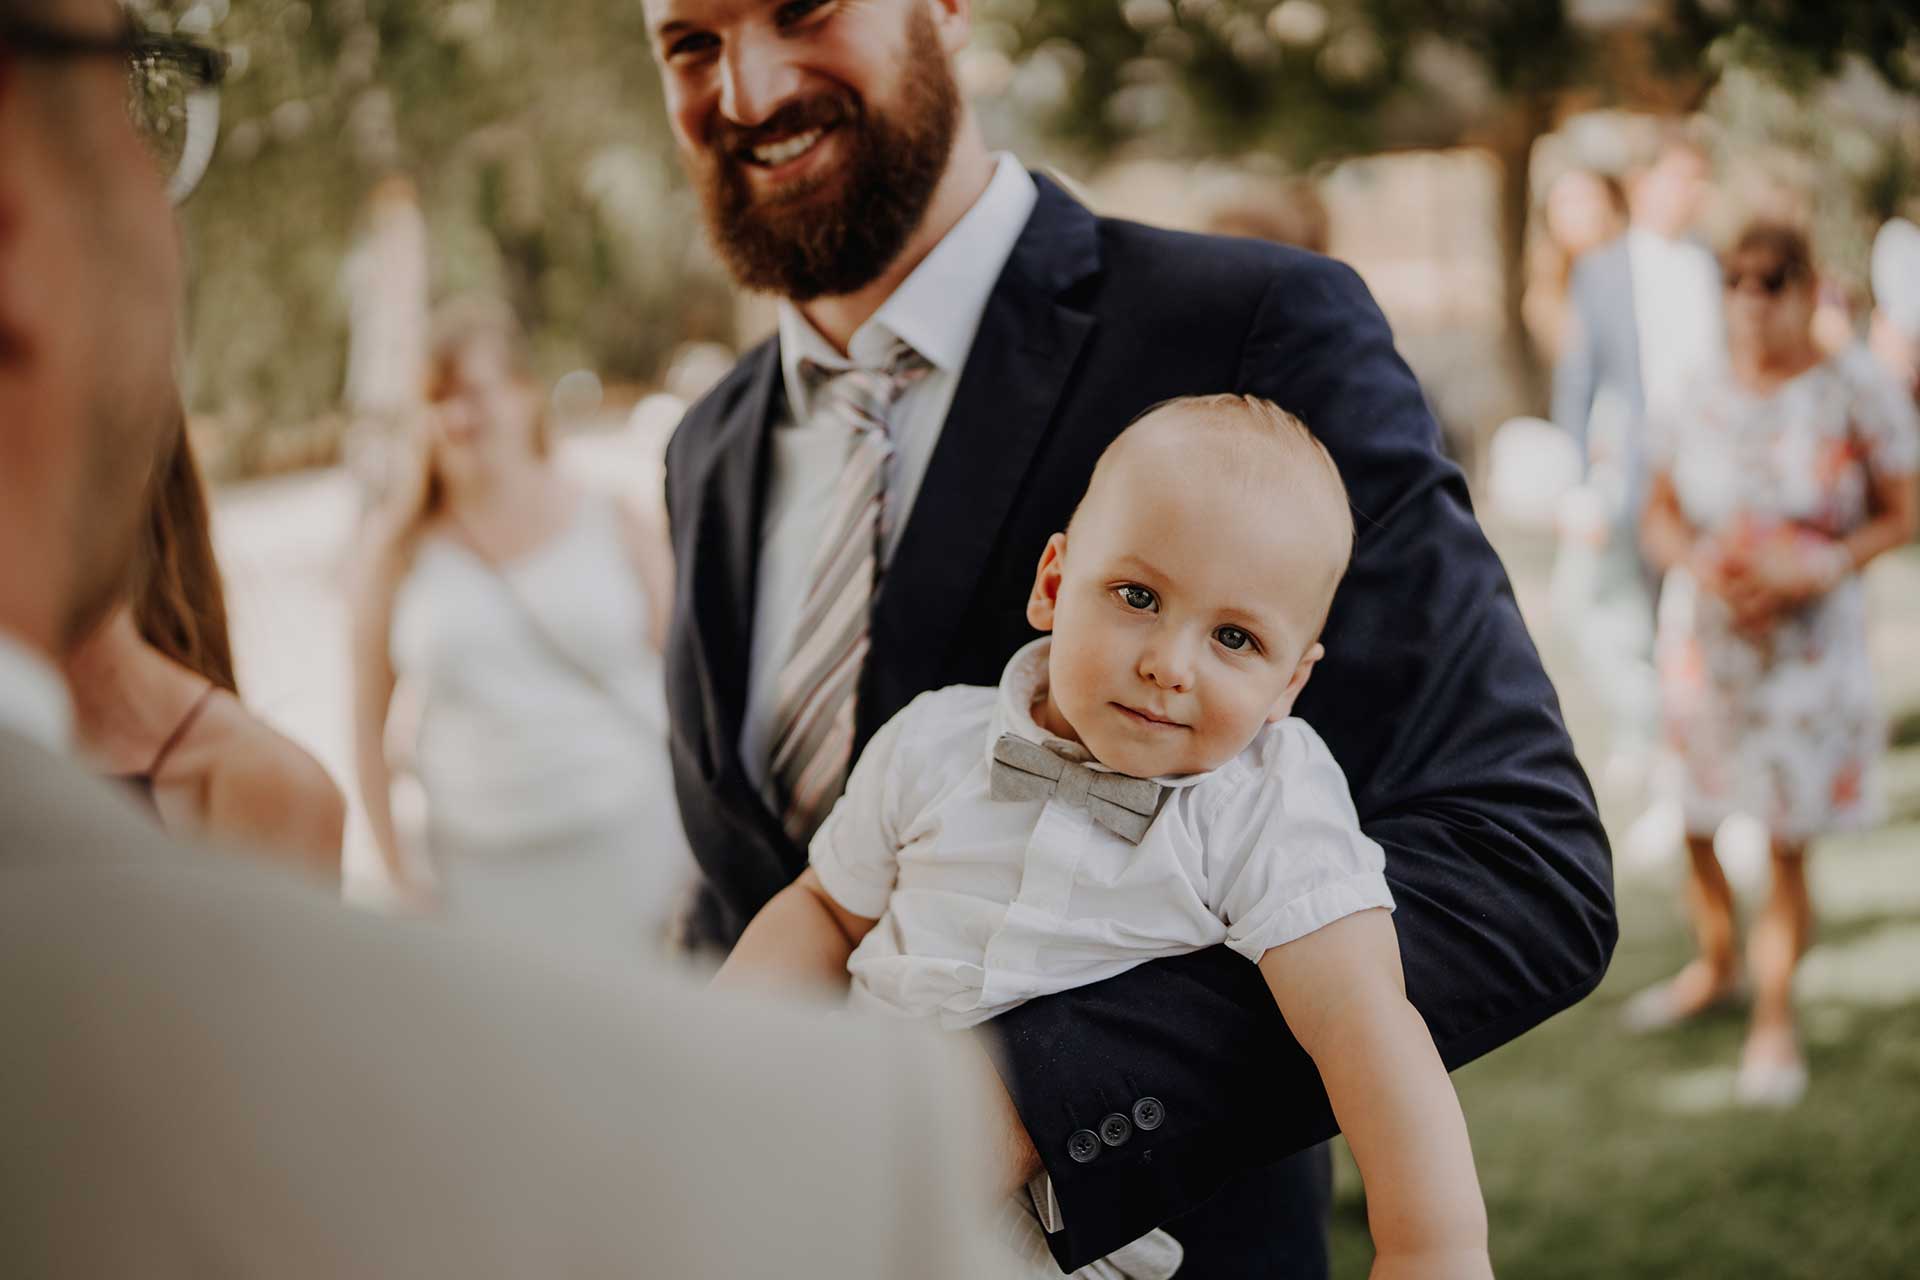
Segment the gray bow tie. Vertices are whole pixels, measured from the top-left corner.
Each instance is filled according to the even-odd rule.
[[[1154,781],[1101,771],[1064,759],[1046,748],[1010,733],[1001,735],[994,744],[989,793],[993,800],[1024,801],[1054,797],[1087,810],[1093,820],[1133,844],[1138,844],[1151,825],[1167,789]]]

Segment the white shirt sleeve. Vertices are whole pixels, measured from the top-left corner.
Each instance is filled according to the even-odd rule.
[[[844,792],[814,836],[809,849],[810,862],[827,893],[846,911],[875,920],[883,914],[897,877],[903,802],[901,743],[910,739],[909,725],[921,700],[916,699],[877,731],[855,763]]]
[[[1256,963],[1266,951],[1310,933],[1346,915],[1373,908],[1393,909],[1380,846],[1362,833],[1343,772],[1319,736],[1303,721],[1290,718],[1269,731],[1253,761],[1258,774],[1230,791],[1203,831],[1212,907],[1228,926],[1227,945]]]

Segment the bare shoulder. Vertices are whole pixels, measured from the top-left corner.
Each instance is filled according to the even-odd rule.
[[[209,835],[221,840],[251,845],[288,858],[330,879],[339,876],[346,815],[344,795],[323,766],[308,751],[252,714],[234,697],[222,693],[207,710],[204,767],[205,824]]]

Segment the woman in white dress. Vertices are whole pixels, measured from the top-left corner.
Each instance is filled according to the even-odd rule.
[[[672,794],[659,652],[669,611],[671,564],[658,526],[610,495],[583,492],[561,476],[548,457],[539,391],[529,372],[523,335],[506,309],[474,300],[437,318],[417,477],[399,486],[375,527],[361,564],[355,610],[356,738],[363,803],[388,872],[403,899],[572,941],[658,950],[678,898],[694,874]],[[410,686],[418,713],[409,755],[425,795],[424,855],[433,875],[424,880],[402,845],[393,815],[388,738],[396,686]]]

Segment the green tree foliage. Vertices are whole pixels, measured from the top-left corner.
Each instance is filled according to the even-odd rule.
[[[1304,166],[1324,157],[1455,140],[1502,106],[1502,97],[1558,90],[1573,81],[1587,54],[1559,0],[1073,0],[989,0],[984,10],[1020,34],[1015,57],[1056,58],[1070,69],[1069,87],[1048,119],[1052,128],[1096,158],[1143,140],[1161,149],[1209,154],[1262,148]]]
[[[1920,86],[1920,8],[1885,0],[1223,0],[985,0],[1004,50],[1018,67],[1049,65],[1058,86],[1042,126],[1092,164],[1125,150],[1195,157],[1258,152],[1297,167],[1383,149],[1472,143],[1490,148],[1503,162],[1502,240],[1508,265],[1507,307],[1513,366],[1529,400],[1543,400],[1543,377],[1519,324],[1520,264],[1531,199],[1530,167],[1535,143],[1567,110],[1605,105],[1666,112],[1696,109],[1726,72],[1737,71],[1803,93],[1858,63],[1907,92]],[[1880,161],[1860,156],[1860,145],[1838,144],[1851,158],[1843,172],[1856,181],[1855,220],[1890,211],[1914,170],[1898,139],[1879,139]],[[1736,136],[1781,143],[1783,130],[1770,123],[1734,120]],[[1737,113],[1754,94],[1720,94],[1716,106]],[[1815,148],[1829,156],[1837,149],[1829,136]]]
[[[234,68],[222,96],[223,136],[209,177],[183,212],[190,258],[188,399],[242,436],[323,416],[337,403],[344,371],[347,308],[340,269],[361,226],[366,192],[384,175],[403,172],[418,183],[431,234],[435,294],[490,288],[512,300],[537,336],[541,366],[549,374],[584,365],[614,377],[650,377],[679,340],[725,333],[732,313],[725,283],[700,245],[698,217],[674,159],[638,0],[579,0],[541,6],[490,0],[171,0],[146,6],[147,22],[199,33],[231,52]]]
[[[1875,0],[1428,0],[987,0],[981,10],[1007,34],[1015,60],[1050,59],[1065,67],[1067,85],[1043,123],[1096,159],[1135,143],[1201,155],[1264,148],[1301,163],[1378,149],[1468,140],[1498,123],[1521,100],[1577,94],[1596,103],[1642,106],[1699,98],[1715,70],[1737,65],[1769,71],[1803,89],[1857,58],[1902,91],[1920,91],[1920,7]],[[1658,60],[1642,69],[1636,50],[1654,52]]]

